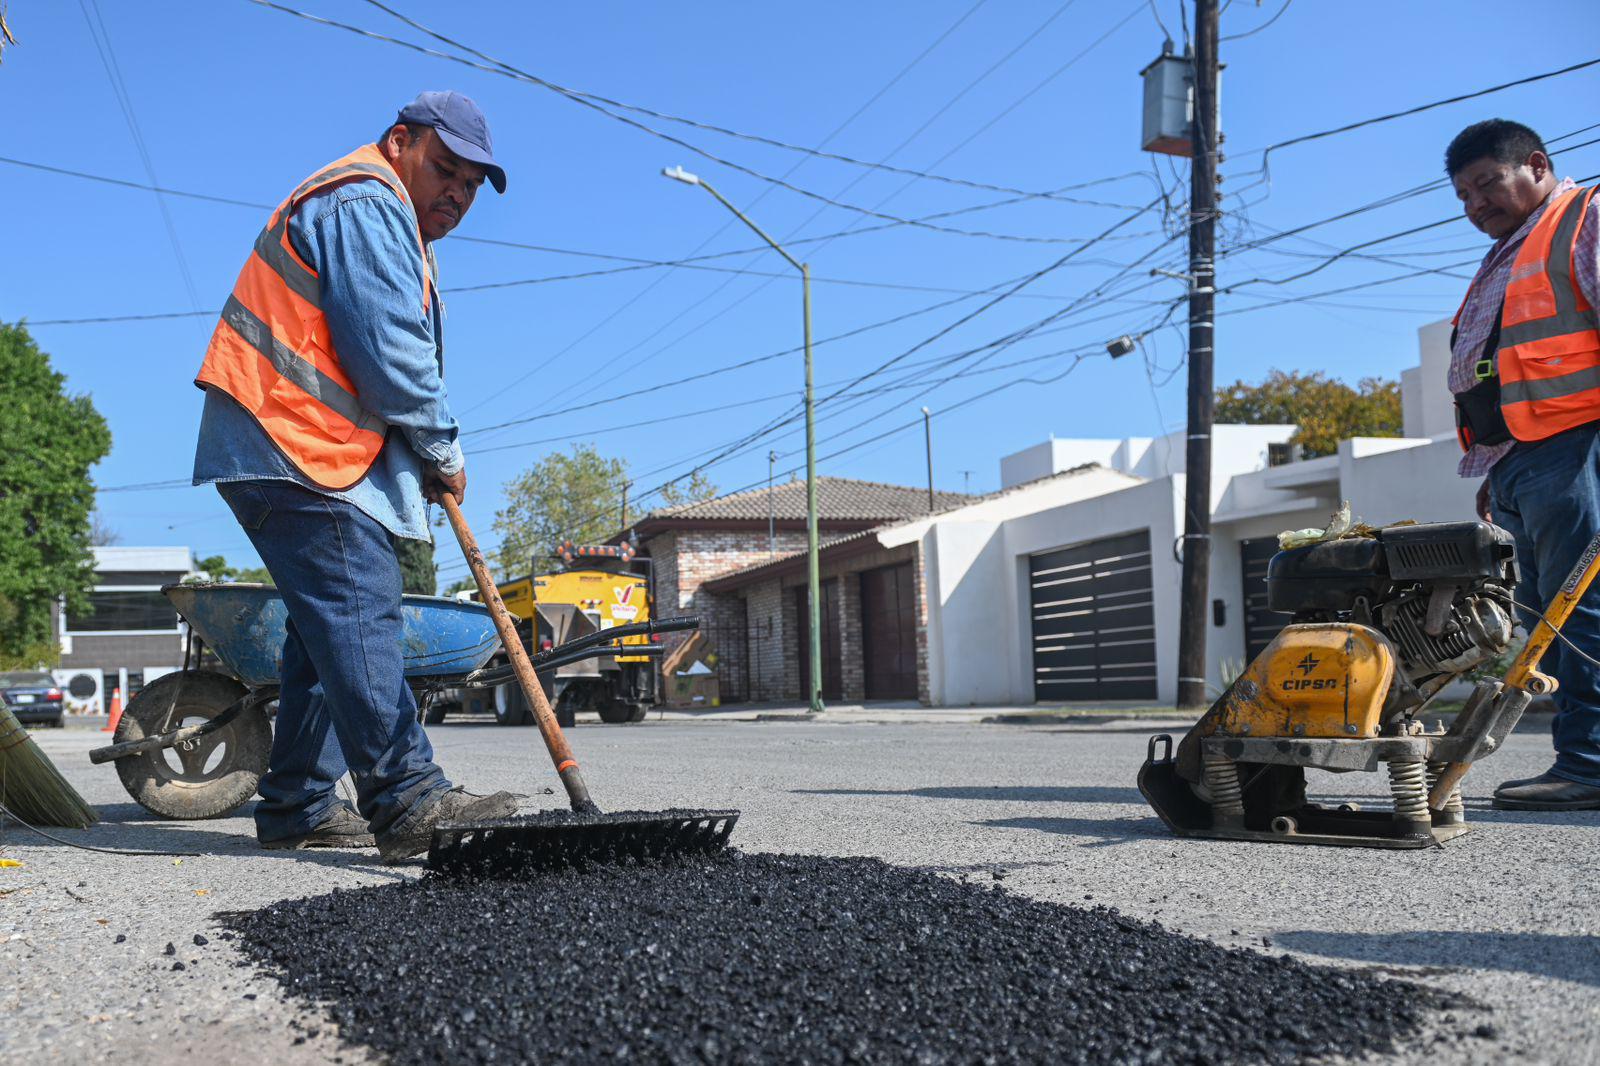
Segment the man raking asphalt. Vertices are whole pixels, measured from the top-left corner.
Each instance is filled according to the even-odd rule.
[[[274,579],[288,612],[278,709],[268,772],[261,778],[254,822],[264,848],[377,847],[387,863],[424,852],[440,820],[502,817],[515,812],[513,795],[475,796],[453,786],[436,763],[404,676],[401,640],[401,578],[394,538],[430,540],[425,501],[466,492],[465,463],[443,385],[442,317],[432,245],[460,223],[485,179],[503,193],[506,173],[494,160],[486,120],[474,102],[455,92],[424,92],[399,112],[379,138],[318,170],[289,194],[262,229],[228,299],[195,382],[206,391],[193,481],[215,484]],[[356,810],[339,800],[336,785],[348,770],[355,780]]]

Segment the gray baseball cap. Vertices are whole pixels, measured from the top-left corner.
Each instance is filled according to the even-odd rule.
[[[491,140],[485,116],[473,100],[455,91],[424,91],[400,111],[395,122],[432,127],[449,150],[462,158],[484,167],[489,181],[498,193],[503,194],[506,188],[506,173],[493,157]]]

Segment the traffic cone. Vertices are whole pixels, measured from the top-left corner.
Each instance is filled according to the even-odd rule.
[[[114,733],[118,727],[123,712],[120,694],[120,687],[114,687],[111,699],[108,724],[101,731]]]

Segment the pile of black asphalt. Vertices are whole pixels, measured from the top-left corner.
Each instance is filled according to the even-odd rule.
[[[1415,984],[1210,943],[1099,907],[1065,906],[1017,896],[986,876],[978,883],[864,859],[729,852],[722,854],[498,880],[461,880],[436,876],[278,903],[259,911],[224,916],[249,958],[338,1025],[342,1038],[400,1064],[633,1061],[675,1063],[1276,1063],[1388,1053],[1422,1037],[1443,997]]]

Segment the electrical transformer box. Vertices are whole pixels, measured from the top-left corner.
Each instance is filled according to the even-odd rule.
[[[1166,51],[1141,72],[1144,84],[1142,131],[1142,148],[1146,151],[1186,157],[1191,156],[1191,126],[1193,110],[1193,81],[1191,57],[1176,55]]]

